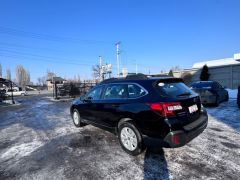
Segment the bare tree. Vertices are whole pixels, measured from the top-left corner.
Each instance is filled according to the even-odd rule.
[[[25,76],[26,80],[25,78],[26,82],[26,85],[30,84],[30,72],[28,71],[26,71],[26,78]]]
[[[37,80],[37,85],[42,85],[41,82],[41,77],[38,77]]]
[[[0,78],[2,78],[2,65],[0,63]]]
[[[6,72],[6,79],[11,80],[11,73],[10,69],[7,69]]]
[[[47,70],[46,73],[47,74],[41,77],[37,78],[38,84],[43,86],[47,85],[46,81],[49,80],[53,80],[51,79],[57,75],[53,72],[49,70]]]
[[[183,69],[179,67],[181,66],[178,65],[176,66],[174,66],[170,69],[173,71],[181,71]]]
[[[81,81],[79,73],[77,76],[77,82],[80,83]]]
[[[100,66],[98,65],[94,65],[96,66],[92,66],[92,68],[93,76],[95,80],[100,78]]]
[[[183,80],[185,84],[189,85],[192,81],[192,74],[188,72],[186,72],[182,74],[181,77]]]
[[[47,74],[46,78],[48,78],[45,80],[51,79],[55,76],[57,75],[55,73],[50,71],[51,70],[47,70]]]
[[[30,83],[30,75],[29,71],[26,71],[22,65],[17,65],[16,70],[16,78],[17,82],[21,87],[25,88],[26,85]]]

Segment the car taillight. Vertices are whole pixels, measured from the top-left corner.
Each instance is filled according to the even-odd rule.
[[[178,102],[171,102],[169,103],[147,103],[151,109],[158,112],[161,116],[166,117],[172,117],[176,115],[175,112],[183,109],[180,103]]]

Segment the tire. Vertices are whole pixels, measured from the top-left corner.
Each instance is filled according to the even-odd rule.
[[[229,101],[229,94],[227,94],[227,96],[225,100],[225,101]]]
[[[219,98],[220,97],[216,96],[216,100],[214,104],[217,108],[218,107],[220,103]]]
[[[142,137],[139,131],[132,123],[128,121],[129,122],[124,122],[119,125],[118,132],[118,136],[120,144],[124,151],[131,155],[135,156],[141,154],[145,148]]]
[[[85,124],[81,122],[81,117],[77,109],[74,109],[72,113],[73,124],[77,127],[83,127]]]

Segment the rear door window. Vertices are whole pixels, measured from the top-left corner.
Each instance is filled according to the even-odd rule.
[[[104,99],[124,99],[128,97],[126,84],[110,84],[112,85],[108,85],[105,91],[104,95]]]
[[[139,86],[135,84],[128,84],[128,97],[131,98],[136,98],[146,95],[147,93],[144,89]]]
[[[176,97],[174,98],[178,97],[185,96],[195,95],[195,93],[188,87],[183,83],[181,82],[166,82],[168,83],[162,82],[158,82],[155,87],[156,89],[161,95],[165,96]]]

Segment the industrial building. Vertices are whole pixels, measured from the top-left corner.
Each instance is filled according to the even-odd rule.
[[[191,73],[192,75],[192,82],[201,80],[200,79],[200,75],[202,70],[202,66],[207,65],[209,69],[210,76],[209,80],[215,81],[219,82],[222,86],[232,89],[237,89],[240,84],[240,54],[234,54],[234,56],[230,58],[226,58],[217,60],[212,60],[208,61],[198,62],[194,64],[193,65],[191,69],[186,69],[179,71],[174,71],[173,73],[175,77],[181,77],[185,73]]]

